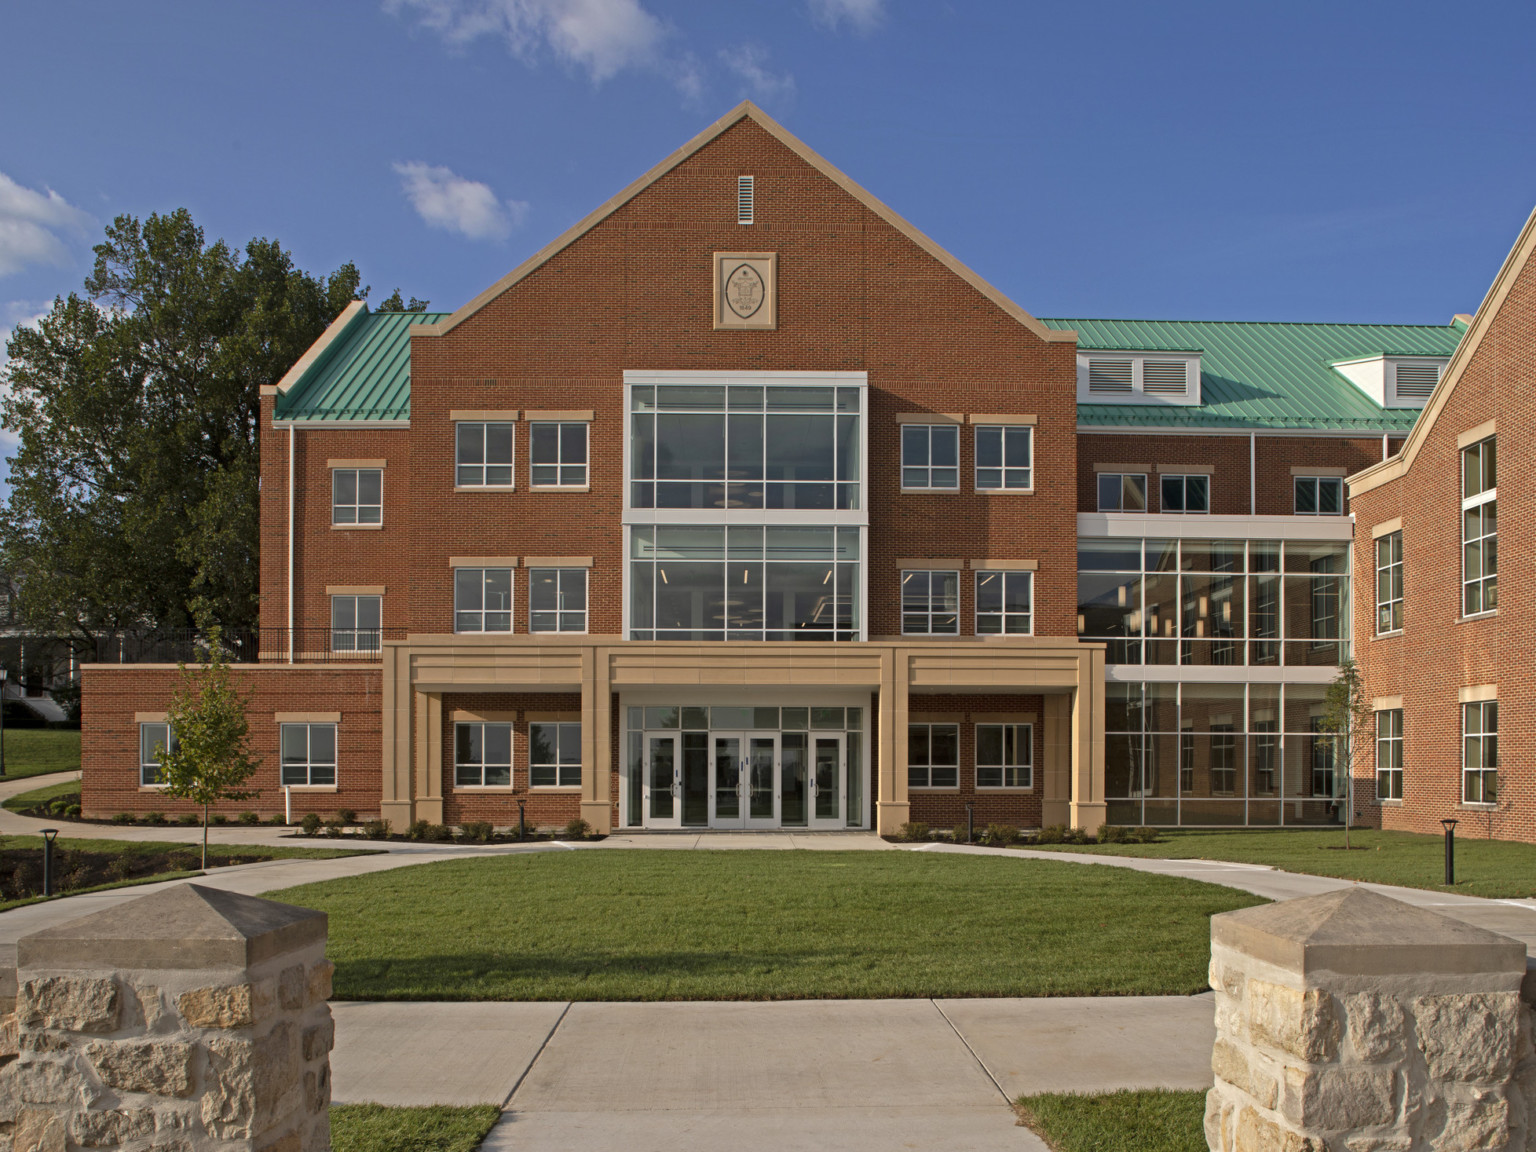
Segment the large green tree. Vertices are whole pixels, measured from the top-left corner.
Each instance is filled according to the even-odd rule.
[[[351,262],[325,277],[308,274],[276,240],[254,239],[241,250],[206,237],[183,209],[143,220],[120,215],[107,229],[82,293],[58,299],[37,326],[18,328],[9,342],[0,422],[20,440],[11,464],[11,493],[0,517],[0,561],[19,587],[17,610],[26,627],[87,637],[120,629],[159,630],[216,622],[232,628],[252,625],[257,611],[259,386],[276,382],[349,302],[366,294]]]

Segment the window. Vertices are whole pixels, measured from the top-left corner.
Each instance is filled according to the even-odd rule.
[[[508,568],[455,568],[454,575],[455,632],[512,632],[512,570]]]
[[[983,425],[976,428],[975,449],[975,487],[979,490],[1028,490],[1032,488],[1032,428],[1026,425],[992,426]]]
[[[164,787],[165,783],[159,753],[161,749],[174,752],[177,747],[176,737],[168,724],[163,722],[140,723],[140,756],[140,786],[145,787]]]
[[[334,786],[336,782],[336,725],[332,723],[285,723],[280,725],[281,781],[284,786]]]
[[[1376,711],[1376,754],[1377,798],[1381,800],[1402,800],[1403,791],[1403,711],[1399,709]]]
[[[1343,515],[1343,480],[1339,477],[1316,477],[1296,476],[1294,480],[1294,510],[1297,515]]]
[[[1497,545],[1496,446],[1494,436],[1462,450],[1463,499],[1462,503],[1463,547],[1463,614],[1469,616],[1497,610]]]
[[[529,570],[530,632],[559,632],[584,633],[587,629],[587,590],[588,574],[585,568],[541,568]]]
[[[1497,745],[1498,713],[1497,701],[1468,702],[1463,705],[1464,727],[1464,802],[1470,804],[1496,804],[1498,755]]]
[[[382,524],[382,469],[354,469],[338,468],[332,470],[333,484],[333,525]]]
[[[455,724],[455,787],[509,787],[512,783],[512,725],[508,723],[459,722]]]
[[[976,742],[976,788],[1032,788],[1032,724],[979,724],[975,726]]]
[[[537,422],[530,424],[531,487],[585,487],[588,483],[588,425],[584,422],[544,423]]]
[[[1165,474],[1160,477],[1161,511],[1165,513],[1209,513],[1209,491],[1210,477],[1205,475],[1181,475]]]
[[[375,653],[380,651],[381,623],[381,595],[332,595],[331,600],[331,651],[336,652],[362,652]]]
[[[514,483],[513,457],[514,443],[513,425],[509,423],[460,422],[456,426],[456,485],[462,487],[512,487]]]
[[[924,724],[909,724],[909,740],[908,759],[909,787],[924,788],[958,788],[959,740],[959,726],[955,724]]]
[[[1032,630],[1032,589],[1033,573],[1028,571],[1000,571],[984,570],[976,572],[976,634],[981,635],[996,635],[1000,634],[1029,635]]]
[[[1146,474],[1098,473],[1098,511],[1124,511],[1145,512],[1147,508],[1146,496],[1147,490]]]
[[[581,724],[574,722],[538,722],[529,724],[529,759],[530,787],[579,787],[581,783]]]
[[[904,424],[902,428],[902,473],[901,486],[906,489],[930,489],[949,490],[958,489],[958,426],[948,424],[940,425]]]
[[[903,634],[958,634],[959,596],[957,571],[930,570],[902,571],[901,605]]]
[[[1233,723],[1214,723],[1210,724],[1211,792],[1213,796],[1230,796],[1236,794],[1237,739]]]
[[[1338,556],[1327,555],[1310,560],[1311,571],[1328,574],[1312,579],[1310,592],[1311,610],[1311,634],[1314,648],[1334,647],[1340,635],[1341,601],[1344,589],[1341,580],[1334,574],[1342,571]]]
[[[1379,635],[1403,629],[1404,592],[1403,579],[1403,538],[1401,530],[1377,538],[1375,542],[1376,562],[1376,630]]]
[[[1316,797],[1333,797],[1339,794],[1335,792],[1335,738],[1324,730],[1322,714],[1309,716],[1310,730],[1313,736],[1311,747],[1311,761],[1312,795]]]

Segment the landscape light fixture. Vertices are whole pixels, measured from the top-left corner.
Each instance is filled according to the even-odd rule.
[[[1445,886],[1454,886],[1454,829],[1458,822],[1456,818],[1445,818],[1440,821],[1445,832]]]
[[[52,859],[53,845],[60,831],[54,828],[46,828],[40,831],[44,841],[43,870],[43,897],[52,896]]]
[[[0,665],[0,779],[5,779],[4,748],[4,690],[9,671]]]

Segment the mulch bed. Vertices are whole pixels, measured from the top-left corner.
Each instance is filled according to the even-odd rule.
[[[119,852],[80,850],[56,846],[53,852],[52,875],[54,894],[96,886],[119,883],[170,872],[197,871],[202,863],[197,847],[159,851],[137,850]],[[41,848],[0,848],[0,899],[23,899],[42,895],[43,852]],[[264,860],[266,856],[232,853],[210,849],[208,861],[210,867],[249,863]]]

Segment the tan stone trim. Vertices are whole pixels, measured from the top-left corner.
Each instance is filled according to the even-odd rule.
[[[1142,473],[1148,473],[1152,471],[1152,465],[1143,463],[1095,463],[1091,466],[1094,472],[1123,473],[1135,474]]]
[[[952,723],[959,724],[964,722],[965,712],[908,712],[907,717],[909,723]]]
[[[976,414],[968,414],[967,420],[974,425],[1036,425],[1038,421],[1035,414]]]
[[[552,723],[563,722],[580,722],[582,718],[582,712],[578,711],[527,711],[525,719],[530,722]]]
[[[528,421],[590,422],[595,419],[594,410],[526,410],[523,417]]]
[[[451,720],[455,722],[486,722],[497,723],[516,722],[518,718],[516,710],[474,710],[462,708],[454,708],[451,713]]]
[[[383,459],[328,459],[327,467],[331,469],[381,469],[385,467],[387,462]]]
[[[1206,464],[1158,464],[1154,467],[1159,474],[1210,475],[1214,474],[1214,466]]]
[[[895,414],[895,419],[898,424],[964,424],[966,415],[959,413],[909,412]]]
[[[547,556],[535,557],[531,556],[523,558],[523,565],[528,568],[590,568],[594,566],[594,558],[590,556]]]
[[[381,522],[377,524],[331,524],[332,530],[342,530],[346,531],[359,530],[382,530],[384,526]]]
[[[1348,475],[1348,468],[1336,466],[1316,466],[1292,465],[1289,472],[1293,476],[1342,477]]]
[[[279,724],[286,723],[330,723],[337,724],[341,723],[342,715],[338,710],[334,712],[282,712],[274,713],[274,722]]]
[[[168,714],[163,711],[159,712],[135,712],[135,723],[139,724],[146,723],[162,723],[167,722]]]
[[[275,395],[286,393],[317,361],[332,343],[340,337],[367,308],[362,300],[354,300],[348,304],[336,318],[274,386],[263,386],[259,389],[262,395]]]
[[[957,558],[938,558],[934,559],[914,558],[901,558],[896,560],[897,567],[903,570],[950,570],[959,571],[965,569],[965,560]]]
[[[950,270],[1045,343],[1076,343],[1077,332],[1051,330],[803,143],[750,101],[744,101],[502,278],[438,324],[413,326],[412,336],[432,337],[448,332],[520,282],[657,181],[743,119],[748,117],[789,149]]]
[[[1038,722],[1038,713],[1030,712],[1008,713],[1007,712],[993,713],[980,712],[971,714],[971,720],[973,724],[1016,723],[1024,723],[1033,724]]]
[[[1372,699],[1372,711],[1378,711],[1399,710],[1403,708],[1403,697],[1399,695],[1377,697]]]
[[[1401,517],[1397,517],[1372,526],[1371,535],[1373,539],[1392,534],[1403,530],[1403,521]]]
[[[519,418],[519,410],[450,410],[449,415],[450,421],[464,421],[477,422],[481,421],[500,422],[516,422]]]
[[[1491,419],[1475,427],[1459,434],[1457,438],[1457,449],[1463,449],[1469,446],[1496,434],[1496,420]]]
[[[713,253],[713,329],[725,331],[768,331],[777,329],[777,277],[778,253],[763,251],[733,251]],[[755,313],[745,319],[732,311],[727,304],[727,281],[730,274],[745,264],[762,279],[764,286],[764,297]]]
[[[1464,686],[1459,689],[1458,698],[1460,703],[1494,701],[1498,699],[1498,684],[1484,684],[1482,685]]]
[[[386,587],[382,585],[326,585],[326,595],[385,595]]]
[[[519,566],[519,558],[515,556],[487,557],[457,556],[449,556],[448,561],[449,568],[498,568],[502,567],[514,568]]]
[[[1536,209],[1533,209],[1466,331],[1442,374],[1442,378],[1397,454],[1385,461],[1365,469],[1349,478],[1350,494],[1352,498],[1404,476],[1418,455],[1457,386],[1467,366],[1475,355],[1499,310],[1536,250]]]
[[[1033,571],[1038,570],[1038,560],[1034,559],[1013,560],[999,559],[971,559],[969,563],[970,568],[977,571]]]

